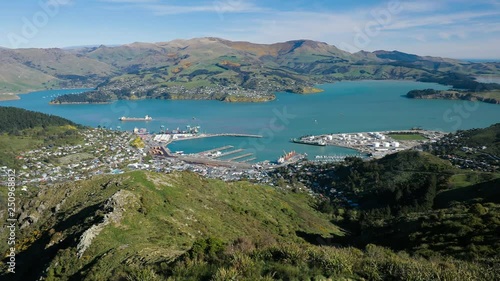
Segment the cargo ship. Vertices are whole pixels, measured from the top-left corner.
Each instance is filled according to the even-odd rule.
[[[276,162],[279,164],[289,164],[297,162],[300,160],[304,159],[307,155],[305,154],[300,154],[294,151],[293,151],[286,153],[285,151],[284,153]]]
[[[314,141],[305,140],[302,138],[293,138],[289,140],[294,143],[310,145],[319,146],[325,146],[327,145],[325,141],[324,140]]]
[[[154,120],[148,115],[144,116],[146,117],[141,118],[131,117],[126,117],[124,116],[118,119],[121,121],[150,121]]]

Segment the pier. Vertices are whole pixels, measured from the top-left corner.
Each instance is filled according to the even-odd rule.
[[[253,157],[246,160],[242,161],[239,162],[243,163],[247,163],[253,161],[257,159],[256,157]]]
[[[218,134],[200,134],[188,136],[184,136],[180,138],[175,138],[173,137],[172,142],[178,141],[189,140],[204,138],[217,137],[233,137],[254,138],[263,138],[263,136],[261,135],[247,134],[225,133],[220,133]],[[174,136],[177,134],[172,134],[172,136]]]
[[[177,158],[188,163],[196,164],[200,164],[212,166],[217,166],[233,168],[248,169],[252,168],[252,165],[247,163],[235,162],[223,161],[206,158],[193,157],[189,156],[179,156]]]
[[[245,158],[254,155],[251,153],[247,153],[249,154],[245,154],[238,156],[228,159],[226,160],[229,161],[236,161],[236,160]]]
[[[223,157],[234,154],[244,151],[244,149],[239,149],[231,151],[224,153],[223,153],[212,158],[216,158],[215,159]]]
[[[200,154],[209,154],[219,151],[221,151],[233,148],[233,146],[230,145],[222,147],[209,150],[197,153]]]
[[[263,138],[263,136],[262,135],[244,134],[225,133],[224,133],[220,134],[214,134],[209,136],[214,137],[226,136],[231,137],[240,137],[257,138]]]

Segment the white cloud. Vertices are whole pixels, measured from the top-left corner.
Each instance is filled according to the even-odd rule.
[[[154,3],[159,1],[157,0],[101,0],[102,2],[119,3],[137,4]]]
[[[357,49],[373,50],[380,49],[395,49],[425,55],[431,55],[459,57],[500,57],[495,45],[478,44],[477,42],[491,42],[491,38],[500,38],[500,18],[499,1],[485,0],[476,0],[473,5],[482,4],[482,8],[466,9],[471,2],[467,0],[443,0],[439,1],[423,0],[401,0],[402,10],[385,19],[377,18],[373,15],[388,8],[387,3],[355,10],[338,12],[330,10],[308,11],[289,11],[281,9],[271,10],[256,5],[257,1],[231,0],[212,0],[199,5],[178,4],[165,4],[158,0],[100,0],[108,2],[138,4],[133,7],[145,9],[158,16],[209,12],[216,13],[220,16],[226,13],[250,13],[249,16],[231,19],[223,22],[227,24],[225,28],[213,30],[199,30],[194,33],[198,35],[215,36],[236,40],[250,41],[258,43],[271,43],[296,39],[310,39],[322,41],[341,47],[348,45],[355,46],[356,36],[366,33],[367,27],[381,21],[367,42]],[[457,5],[462,5],[464,8],[456,9]]]
[[[259,12],[263,11],[263,9],[254,5],[254,4],[243,1],[215,1],[208,5],[189,6],[185,5],[167,5],[161,4],[149,5],[143,6],[147,9],[153,12],[154,14],[159,16],[164,15],[170,15],[203,12],[226,13],[244,13]]]
[[[74,4],[75,0],[48,0],[47,3],[49,5],[65,6],[72,5]]]
[[[423,34],[417,34],[413,36],[413,38],[419,41],[423,42],[427,42],[427,39],[425,35]]]
[[[221,14],[228,13],[242,13],[261,12],[265,10],[253,4],[253,1],[237,0],[222,0],[206,1],[206,3],[201,5],[180,5],[164,4],[158,0],[99,0],[103,2],[127,4],[136,4],[135,8],[140,8],[151,11],[155,15],[159,16],[168,15],[184,14],[204,12],[212,12]]]
[[[492,11],[488,12],[467,12],[451,14],[435,14],[428,16],[403,16],[392,24],[386,27],[386,29],[406,29],[418,27],[431,26],[437,26],[437,28],[444,25],[461,24],[459,25],[466,26],[464,23],[472,20],[492,16],[500,16],[500,12],[496,11]]]
[[[441,1],[405,1],[401,3],[402,8],[405,12],[412,13],[433,12],[438,10],[444,7],[444,3]]]

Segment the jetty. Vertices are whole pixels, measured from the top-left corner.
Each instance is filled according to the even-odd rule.
[[[214,153],[218,151],[223,151],[229,149],[234,148],[234,146],[228,145],[229,146],[224,146],[222,147],[209,150],[197,153],[200,154],[210,154]]]
[[[261,135],[247,134],[224,133],[220,133],[216,134],[199,134],[187,136],[183,135],[183,136],[179,138],[173,137],[177,134],[172,134],[172,140],[171,142],[187,140],[199,139],[201,138],[222,137],[232,137],[253,138],[263,138],[263,136]]]
[[[246,134],[242,134],[226,133],[223,133],[219,134],[214,134],[210,136],[215,137],[223,136],[234,137],[239,137],[256,138],[263,138],[263,136],[262,135]]]
[[[231,155],[244,151],[244,149],[238,149],[234,150],[224,153],[221,154],[213,157],[213,158],[218,159],[216,158],[220,158]]]
[[[254,155],[251,153],[247,153],[249,154],[245,154],[238,156],[237,156],[226,160],[229,161],[234,161],[248,157]]]

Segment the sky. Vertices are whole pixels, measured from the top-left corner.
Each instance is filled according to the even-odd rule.
[[[384,50],[396,50],[414,54],[466,59],[500,59],[500,0],[390,0],[384,1],[368,0],[364,1],[344,0],[192,0],[23,0],[19,1],[3,1],[0,5],[0,46],[8,48],[38,48],[125,44],[135,42],[158,42],[199,37],[218,37],[231,40],[248,41],[256,43],[272,43],[298,39],[310,39],[328,43],[350,52]]]

